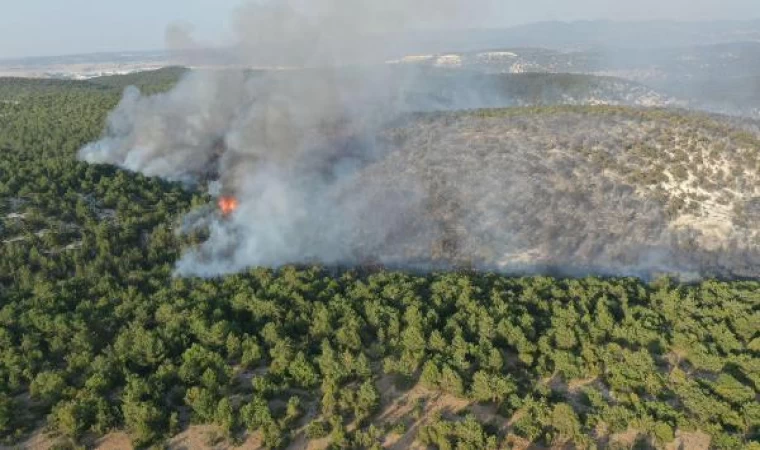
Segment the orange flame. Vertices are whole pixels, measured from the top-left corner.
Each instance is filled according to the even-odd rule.
[[[224,196],[219,198],[218,202],[218,206],[223,216],[227,216],[231,214],[237,210],[239,203],[237,198],[229,196]]]

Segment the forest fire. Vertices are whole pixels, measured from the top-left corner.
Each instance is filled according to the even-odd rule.
[[[223,216],[228,216],[235,212],[239,206],[239,202],[237,198],[230,196],[221,196],[218,201],[218,206]]]

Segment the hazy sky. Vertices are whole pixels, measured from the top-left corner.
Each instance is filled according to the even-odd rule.
[[[195,35],[203,42],[223,42],[232,11],[243,0],[0,0],[0,58],[126,50],[163,49],[166,25],[175,22],[189,23],[195,26]],[[474,5],[491,1],[493,11],[489,12],[487,21],[477,24],[485,26],[505,26],[545,20],[610,19],[672,19],[691,20],[760,18],[760,0],[481,0],[462,0]]]

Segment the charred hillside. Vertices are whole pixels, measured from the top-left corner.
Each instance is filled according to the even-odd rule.
[[[388,243],[379,252],[413,260],[429,258],[508,269],[548,266],[573,271],[598,270],[613,273],[692,272],[715,276],[757,276],[760,196],[758,177],[760,141],[756,122],[734,122],[722,117],[663,110],[646,110],[617,107],[546,107],[416,115],[404,125],[384,131],[389,156],[363,169],[359,184],[346,189],[380,192],[414,182],[424,198],[417,217],[405,226],[426,231],[414,239]],[[381,188],[372,183],[388,184]]]

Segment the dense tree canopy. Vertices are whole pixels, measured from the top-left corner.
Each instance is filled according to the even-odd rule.
[[[118,100],[122,83],[117,80],[90,83],[0,80],[0,438],[7,443],[22,441],[27,433],[45,424],[62,438],[76,442],[122,428],[139,447],[157,443],[192,423],[212,423],[232,438],[258,431],[265,447],[282,447],[301,432],[314,439],[326,436],[335,447],[376,448],[389,436],[412,432],[419,441],[440,448],[497,448],[505,440],[519,438],[550,444],[574,442],[580,448],[632,427],[650,445],[661,446],[674,439],[676,431],[700,430],[710,435],[714,448],[741,448],[760,439],[760,283],[744,281],[680,285],[664,279],[648,284],[635,279],[516,277],[465,272],[422,274],[363,269],[344,270],[315,267],[255,268],[245,273],[212,280],[172,278],[172,270],[181,248],[200,236],[180,237],[175,231],[182,213],[209,200],[176,184],[74,160],[75,149],[99,135],[106,113]],[[430,405],[411,406],[408,414],[391,420],[380,417],[397,392],[418,384],[425,392],[463,399],[468,405],[492,405],[497,412],[486,422],[465,410],[461,416],[444,411],[421,415]],[[153,93],[170,85],[165,75],[153,75],[157,81],[128,79]],[[405,429],[419,419],[424,423],[413,431]],[[389,378],[396,387],[381,390]]]

